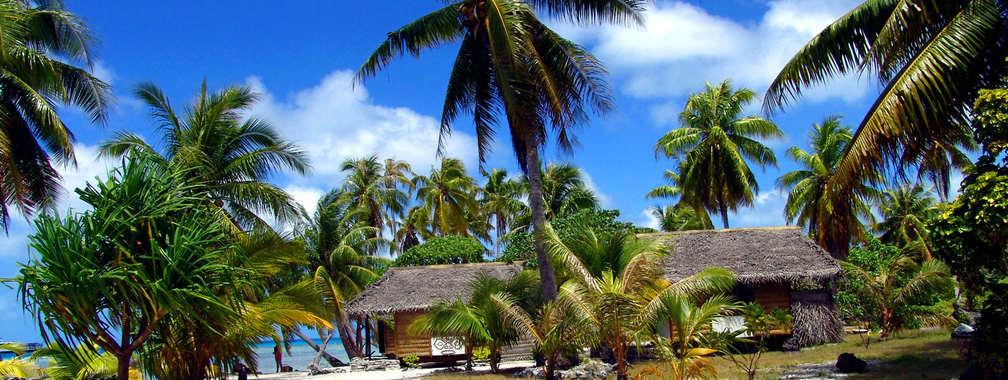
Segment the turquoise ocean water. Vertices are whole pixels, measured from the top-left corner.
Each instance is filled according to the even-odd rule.
[[[306,371],[308,366],[316,356],[316,351],[307,344],[298,338],[290,347],[290,355],[283,349],[283,365],[289,365],[296,371]],[[259,367],[259,372],[264,373],[275,373],[276,367],[273,355],[273,347],[276,345],[271,341],[267,341],[262,343],[255,348],[258,355]],[[331,340],[326,348],[326,352],[338,358],[344,362],[348,362],[348,357],[341,343],[338,339]],[[330,367],[327,361],[321,359],[318,367],[322,368]]]

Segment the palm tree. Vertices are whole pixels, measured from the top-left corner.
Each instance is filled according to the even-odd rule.
[[[878,223],[873,227],[874,232],[881,233],[880,241],[900,247],[904,247],[914,242],[919,242],[923,243],[925,259],[931,259],[930,242],[930,233],[928,226],[934,218],[940,214],[940,210],[936,204],[930,189],[925,189],[923,185],[904,183],[895,188],[884,190],[877,205],[879,213],[883,220]]]
[[[661,231],[681,231],[714,229],[709,213],[706,208],[687,205],[680,200],[674,205],[668,205],[663,208],[655,206],[649,207],[648,211],[659,220]],[[678,197],[683,193],[679,183],[680,178],[674,171],[665,170],[664,177],[670,184],[657,187],[647,193],[645,197],[649,199],[658,198],[673,198]]]
[[[550,225],[543,230],[552,259],[561,264],[570,279],[559,289],[567,297],[571,297],[582,310],[590,315],[595,324],[599,340],[613,351],[616,360],[618,378],[627,378],[628,370],[626,359],[630,343],[652,329],[663,300],[676,296],[686,297],[696,300],[705,295],[726,291],[734,287],[734,276],[727,270],[712,268],[674,283],[661,278],[664,249],[657,241],[639,239],[630,233],[614,234],[600,238],[591,229],[585,229],[569,243],[562,242]]]
[[[507,171],[503,169],[493,169],[490,173],[480,170],[487,182],[480,192],[479,207],[488,220],[493,219],[492,225],[495,232],[496,256],[501,254],[501,240],[509,231],[512,227],[512,223],[518,215],[525,207],[520,198],[525,194],[519,181],[509,179]]]
[[[408,189],[404,202],[392,202],[386,205],[386,211],[389,218],[389,229],[392,231],[393,235],[398,228],[398,219],[404,216],[406,211],[406,204],[412,196],[412,191],[416,189],[411,179],[416,176],[408,162],[388,157],[385,161],[383,177],[385,189],[397,189],[401,188]],[[398,245],[394,235],[391,247],[391,252],[395,254]]]
[[[460,299],[434,304],[426,315],[421,315],[407,330],[412,334],[421,334],[429,332],[437,336],[464,336],[468,357],[467,369],[471,371],[471,354],[474,347],[484,344],[490,352],[489,361],[492,373],[498,373],[498,361],[504,347],[518,341],[519,335],[510,317],[511,309],[515,307],[527,310],[535,303],[532,293],[537,283],[535,275],[523,270],[507,280],[497,279],[482,271],[468,284],[473,291],[472,295],[467,302]]]
[[[787,150],[788,157],[801,165],[802,169],[786,173],[776,180],[777,189],[788,192],[788,199],[784,211],[785,220],[788,224],[795,222],[802,227],[807,227],[810,235],[822,246],[827,249],[831,248],[829,242],[845,242],[848,246],[852,236],[863,240],[865,231],[861,219],[873,220],[873,215],[864,200],[874,198],[876,191],[869,186],[863,184],[856,188],[854,199],[835,199],[828,197],[828,185],[835,174],[845,149],[851,138],[850,128],[841,124],[842,115],[828,115],[820,124],[813,124],[813,130],[809,132],[809,151],[794,146]]]
[[[545,360],[545,380],[554,380],[556,367],[561,356],[570,357],[577,357],[578,351],[596,343],[596,325],[584,308],[580,308],[575,305],[576,300],[561,293],[556,301],[548,302],[541,307],[534,317],[517,305],[504,305],[505,315],[516,327],[521,335],[534,339],[537,351]]]
[[[951,179],[952,169],[962,170],[972,165],[972,161],[966,152],[973,152],[977,151],[977,145],[973,140],[970,130],[948,135],[947,137],[953,141],[944,142],[937,140],[927,142],[919,152],[907,151],[901,161],[907,163],[915,163],[918,168],[917,180],[922,181],[926,179],[934,185],[940,203],[948,203],[952,184]]]
[[[555,218],[568,216],[584,209],[600,209],[600,203],[596,194],[586,185],[584,173],[576,165],[568,164],[550,164],[545,167],[544,174],[542,179],[543,195],[546,207],[546,220],[551,220]],[[523,177],[522,181],[525,186],[529,186],[528,177]]]
[[[413,184],[405,176],[410,166],[404,162],[389,159],[384,162],[379,161],[377,153],[368,157],[354,158],[348,158],[341,164],[340,169],[347,174],[343,187],[346,201],[351,203],[355,207],[366,211],[363,222],[377,229],[380,237],[385,228],[391,228],[392,214],[401,214],[409,200],[408,195],[398,188],[403,182]],[[387,167],[393,172],[386,172]]]
[[[702,207],[721,215],[724,228],[729,228],[727,213],[741,206],[751,205],[759,190],[759,186],[746,160],[752,161],[764,169],[768,165],[778,166],[773,151],[753,138],[782,138],[784,133],[772,122],[756,116],[738,117],[744,108],[756,98],[755,92],[745,88],[733,91],[730,79],[713,86],[707,83],[705,92],[691,94],[679,119],[683,127],[670,131],[657,141],[655,151],[669,157],[673,157],[680,163],[679,184],[683,192],[683,202],[698,208]]]
[[[72,349],[55,344],[51,344],[36,350],[31,354],[30,360],[34,362],[46,361],[46,365],[43,371],[46,377],[57,380],[104,379],[115,377],[117,373],[118,359],[110,352],[100,352],[100,348],[93,344],[86,343]],[[141,372],[134,368],[130,368],[129,380],[139,380],[143,378]],[[75,361],[74,356],[83,360]]]
[[[910,308],[920,302],[921,298],[930,295],[950,291],[955,284],[946,264],[936,260],[927,260],[919,264],[911,258],[901,253],[893,257],[885,258],[876,270],[870,271],[845,261],[839,261],[852,280],[860,284],[859,289],[863,300],[875,308],[875,317],[880,328],[879,341],[883,340],[909,326],[916,325],[934,326],[939,325],[947,325],[954,321],[951,317],[931,308]]]
[[[671,370],[669,378],[679,380],[716,378],[717,370],[706,356],[719,352],[707,338],[712,324],[716,318],[727,315],[739,309],[739,305],[727,295],[715,295],[698,304],[696,297],[685,294],[670,293],[660,299],[650,317],[654,324],[668,322],[672,336],[667,339],[663,337],[654,338],[660,356],[667,359]]]
[[[663,208],[652,206],[647,209],[659,222],[661,231],[676,231],[709,230],[714,229],[712,221],[706,209],[697,210],[680,202],[673,205],[668,205]]]
[[[947,0],[943,1],[869,0],[860,4],[824,29],[797,52],[781,71],[769,88],[765,97],[764,110],[768,113],[783,107],[800,96],[803,89],[824,83],[830,78],[846,75],[868,73],[884,88],[857,128],[829,184],[834,199],[851,197],[855,189],[866,181],[877,184],[887,163],[898,163],[902,157],[921,158],[926,167],[930,159],[943,154],[935,151],[945,150],[951,156],[958,155],[951,148],[968,138],[972,104],[980,89],[1000,85],[1008,68],[1004,44],[1007,31],[1004,27],[1006,2],[999,0]]]
[[[462,0],[435,11],[391,33],[358,71],[355,80],[360,83],[404,54],[418,55],[424,50],[455,42],[461,43],[450,77],[442,115],[441,141],[451,132],[457,116],[465,112],[472,114],[477,136],[480,161],[484,161],[490,151],[499,115],[504,114],[517,162],[530,179],[530,201],[534,230],[547,221],[543,204],[539,151],[547,142],[551,129],[560,149],[570,151],[575,144],[571,129],[587,118],[586,111],[591,109],[602,115],[614,109],[611,91],[604,79],[605,71],[599,62],[582,47],[561,37],[544,25],[535,15],[536,10],[567,21],[598,23],[641,23],[642,0],[618,0],[605,2],[577,1]],[[540,241],[536,246],[544,297],[548,300],[556,299],[556,282],[545,250]]]
[[[345,350],[350,357],[363,357],[363,343],[355,340],[352,327],[344,311],[345,304],[369,285],[381,277],[375,272],[380,266],[388,264],[388,260],[369,254],[387,244],[386,240],[378,236],[376,227],[369,225],[356,215],[369,215],[371,210],[364,208],[356,208],[343,201],[347,194],[340,190],[334,190],[319,200],[317,209],[313,218],[300,229],[300,235],[309,254],[308,259],[310,274],[317,290],[323,299],[324,309],[330,312],[329,318],[335,326]]]
[[[238,225],[244,227],[269,226],[257,213],[266,213],[281,223],[296,222],[299,217],[299,206],[291,196],[265,180],[280,170],[290,170],[303,175],[310,170],[306,154],[292,143],[281,138],[274,127],[264,120],[254,117],[243,119],[243,112],[253,107],[260,97],[249,86],[232,87],[212,93],[207,93],[207,85],[204,80],[197,98],[184,109],[181,115],[176,112],[159,87],[150,83],[139,84],[133,93],[148,106],[162,136],[164,148],[162,157],[156,164],[186,173],[190,182],[206,187],[213,202],[224,209]],[[123,131],[115,134],[113,140],[101,144],[101,155],[122,157],[132,150],[157,155],[157,151],[134,133]]]
[[[451,158],[442,158],[440,168],[431,167],[430,176],[418,176],[413,180],[417,190],[416,195],[430,220],[431,230],[438,236],[450,235],[473,236],[473,232],[470,228],[470,216],[478,215],[478,205],[475,198],[476,183],[474,179],[468,176],[465,166],[460,160]]]
[[[35,377],[38,366],[35,360],[26,360],[20,357],[25,354],[24,344],[9,342],[0,343],[0,350],[5,350],[13,353],[15,355],[8,359],[0,360],[0,377],[7,378],[28,378]]]
[[[4,41],[0,53],[0,114],[4,115],[0,124],[0,198],[0,225],[7,229],[11,207],[26,217],[52,205],[52,200],[60,193],[59,174],[51,163],[75,165],[74,136],[59,117],[58,106],[63,105],[78,107],[88,115],[93,123],[105,124],[113,102],[110,86],[76,65],[82,64],[90,69],[95,58],[96,38],[81,19],[63,9],[63,3],[56,1],[7,0],[0,2],[0,40]]]

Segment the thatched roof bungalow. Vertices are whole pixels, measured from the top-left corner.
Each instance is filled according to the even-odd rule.
[[[665,278],[671,281],[677,281],[711,267],[721,267],[732,271],[738,281],[736,295],[742,301],[759,303],[767,309],[777,307],[789,311],[794,318],[792,332],[795,345],[806,346],[842,340],[842,325],[832,299],[832,281],[842,276],[842,269],[823,249],[816,244],[798,227],[771,227],[644,234],[638,237],[656,239],[672,246],[671,254],[665,261]],[[740,328],[742,324],[740,316],[722,320],[723,325],[715,328]]]
[[[457,360],[465,357],[465,349],[461,342],[441,337],[432,337],[429,333],[421,335],[408,334],[405,328],[411,324],[431,306],[439,301],[468,300],[472,292],[469,283],[477,274],[484,272],[498,279],[508,279],[523,269],[521,263],[493,263],[439,265],[389,268],[382,278],[370,286],[348,303],[345,310],[352,318],[379,317],[377,337],[379,350],[388,357],[401,358],[414,355],[424,360]],[[516,354],[505,350],[504,358],[513,358],[517,355],[529,356],[530,348],[523,345]]]

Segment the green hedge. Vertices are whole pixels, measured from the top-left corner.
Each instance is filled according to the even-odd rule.
[[[458,264],[484,262],[485,247],[475,239],[457,236],[433,237],[422,244],[410,248],[393,262],[393,267],[447,264]]]

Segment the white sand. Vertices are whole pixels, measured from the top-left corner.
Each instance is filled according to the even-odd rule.
[[[267,380],[346,380],[350,379],[371,380],[382,380],[403,379],[423,377],[445,368],[446,367],[439,367],[435,368],[425,368],[404,370],[398,369],[383,371],[368,371],[322,374],[310,377],[306,371],[283,373],[272,373],[255,375],[249,374],[249,380],[254,380],[258,379]],[[501,363],[500,369],[508,369],[529,367],[534,365],[534,361],[514,361]],[[474,367],[474,372],[468,374],[480,374],[489,373],[489,366],[484,365]],[[238,376],[232,375],[228,380],[235,380]]]

